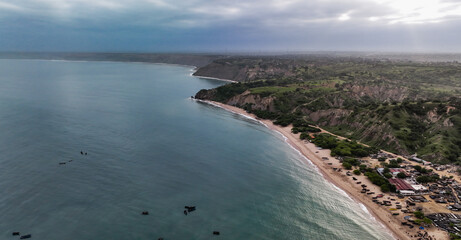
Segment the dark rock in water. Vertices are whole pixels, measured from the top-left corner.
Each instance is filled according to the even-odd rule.
[[[149,212],[148,211],[144,211],[143,210],[142,215],[149,215]]]
[[[214,230],[213,235],[220,235],[220,232],[219,231],[215,231]]]
[[[194,206],[185,206],[186,209],[190,212],[196,210],[196,207]]]
[[[184,215],[187,215],[188,214],[187,210],[184,210]]]
[[[87,152],[85,152],[85,155],[87,155]]]
[[[20,235],[20,232],[13,232],[12,234],[13,236],[17,236]]]
[[[59,165],[65,165],[67,163],[65,162],[60,162]]]
[[[79,152],[81,153],[81,155],[85,154],[82,152],[84,151]]]
[[[28,235],[24,235],[19,238],[21,239],[28,239],[32,237],[32,235],[30,234],[26,234]]]

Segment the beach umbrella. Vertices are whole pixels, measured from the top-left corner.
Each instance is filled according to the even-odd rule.
[[[424,227],[420,226],[422,227],[419,227],[419,229],[424,230]]]
[[[405,216],[404,219],[407,220],[411,218],[411,216]]]

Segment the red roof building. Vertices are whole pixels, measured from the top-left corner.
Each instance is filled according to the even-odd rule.
[[[391,184],[395,185],[397,190],[414,190],[412,186],[405,181],[401,179],[394,179],[390,178],[392,179],[388,179]]]

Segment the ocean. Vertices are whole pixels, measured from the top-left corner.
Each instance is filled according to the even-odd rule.
[[[316,168],[286,143],[281,135],[268,129],[256,121],[189,98],[201,89],[217,87],[227,82],[192,77],[192,67],[159,64],[22,60],[0,60],[0,239],[15,239],[11,234],[16,231],[32,235],[32,239],[46,240],[63,239],[69,240],[112,239],[186,239],[392,239],[387,230],[368,213],[365,208],[323,178]],[[196,206],[196,211],[184,215],[185,205]],[[220,231],[220,236],[213,235],[213,231]],[[142,211],[148,211],[150,215],[141,215]]]

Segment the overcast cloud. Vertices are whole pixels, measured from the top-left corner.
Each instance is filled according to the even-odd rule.
[[[461,33],[461,2],[454,0],[273,0],[232,1],[224,0],[205,1],[201,0],[65,0],[20,0],[10,1],[0,0],[0,50],[37,51],[224,51],[284,51],[307,50],[366,50],[389,51],[461,51],[461,44],[459,40]]]

